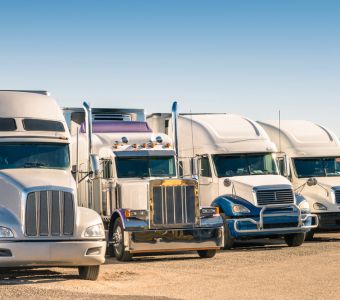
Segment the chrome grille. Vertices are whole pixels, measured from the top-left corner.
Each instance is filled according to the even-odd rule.
[[[291,189],[282,189],[278,190],[260,190],[256,192],[257,202],[258,205],[262,206],[266,205],[285,204],[294,204],[294,199],[293,190]]]
[[[60,191],[40,191],[38,192],[32,192],[28,194],[26,205],[25,224],[25,232],[27,236],[69,236],[73,235],[75,218],[74,215],[75,211],[73,197],[72,193]]]
[[[337,204],[340,204],[340,189],[338,190],[333,191],[335,192],[335,199]]]
[[[189,185],[187,186],[156,186],[152,188],[152,223],[153,227],[162,227],[166,226],[170,227],[174,227],[178,225],[192,225],[196,223],[196,217],[198,205],[198,200],[195,191],[195,186]]]

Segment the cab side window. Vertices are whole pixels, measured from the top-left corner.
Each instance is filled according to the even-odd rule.
[[[103,159],[103,177],[104,179],[108,179],[112,178],[112,161],[110,160],[105,159],[104,161]]]
[[[211,174],[211,170],[210,166],[209,159],[208,157],[201,157],[199,161],[200,161],[199,166],[200,164],[200,176],[205,177],[212,177]]]

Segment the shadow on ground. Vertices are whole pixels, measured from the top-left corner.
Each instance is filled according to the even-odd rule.
[[[63,281],[71,279],[79,279],[77,275],[67,275],[60,272],[54,271],[47,269],[14,269],[7,268],[1,269],[0,278],[0,285],[11,285],[26,284],[49,283],[59,281]]]

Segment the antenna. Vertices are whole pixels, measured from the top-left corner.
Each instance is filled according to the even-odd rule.
[[[279,109],[279,150],[280,154],[282,152],[281,149],[281,113]]]
[[[195,154],[194,147],[194,140],[193,131],[193,127],[192,112],[190,108],[191,125],[191,131],[192,147],[192,156],[193,158]]]

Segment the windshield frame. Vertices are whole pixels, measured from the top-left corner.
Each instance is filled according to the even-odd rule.
[[[294,157],[292,158],[292,162],[294,173],[294,174],[298,179],[302,179],[314,177],[340,177],[340,173],[339,175],[327,175],[326,171],[324,167],[324,161],[328,159],[334,159],[339,158],[340,160],[340,156],[325,156],[327,157],[321,156],[323,157]],[[313,175],[305,177],[306,176],[299,176],[296,166],[296,161],[294,161],[298,159],[299,160],[321,160],[323,163],[324,174],[321,176]]]
[[[124,179],[141,178],[141,179],[148,178],[173,178],[177,177],[177,175],[176,160],[174,155],[147,155],[139,156],[141,155],[136,155],[134,156],[115,156],[113,160],[114,162],[114,166],[115,176],[120,179]],[[173,165],[173,174],[167,173],[169,174],[164,174],[160,175],[150,174],[150,167],[148,169],[149,174],[146,176],[119,176],[118,169],[118,167],[119,163],[116,163],[120,160],[133,160],[131,159],[147,160],[148,162],[148,166],[150,166],[149,161],[150,161],[150,157],[152,159],[172,159]]]
[[[39,163],[35,163],[27,162],[27,166],[22,165],[22,166],[17,167],[1,168],[1,165],[0,167],[0,171],[3,170],[24,169],[42,169],[46,170],[50,169],[57,170],[66,170],[70,169],[71,162],[70,151],[69,143],[50,142],[32,141],[17,141],[9,142],[5,141],[7,142],[2,142],[0,143],[0,147],[3,145],[42,145],[63,146],[67,148],[67,151],[65,151],[65,154],[67,154],[67,163],[63,167],[39,165]]]
[[[211,160],[215,174],[218,178],[234,177],[241,176],[248,176],[269,175],[279,175],[279,172],[276,159],[275,158],[275,153],[271,152],[261,152],[257,153],[242,153],[222,154],[212,154],[211,156]],[[222,157],[232,157],[245,156],[247,160],[249,174],[241,174],[226,176],[228,175],[221,176],[218,173],[217,165],[215,159],[215,158],[219,156]],[[248,158],[250,156],[264,156],[266,155],[270,155],[272,159],[272,163],[274,164],[275,168],[275,173],[261,174],[259,174],[251,173],[250,168],[250,166]]]

